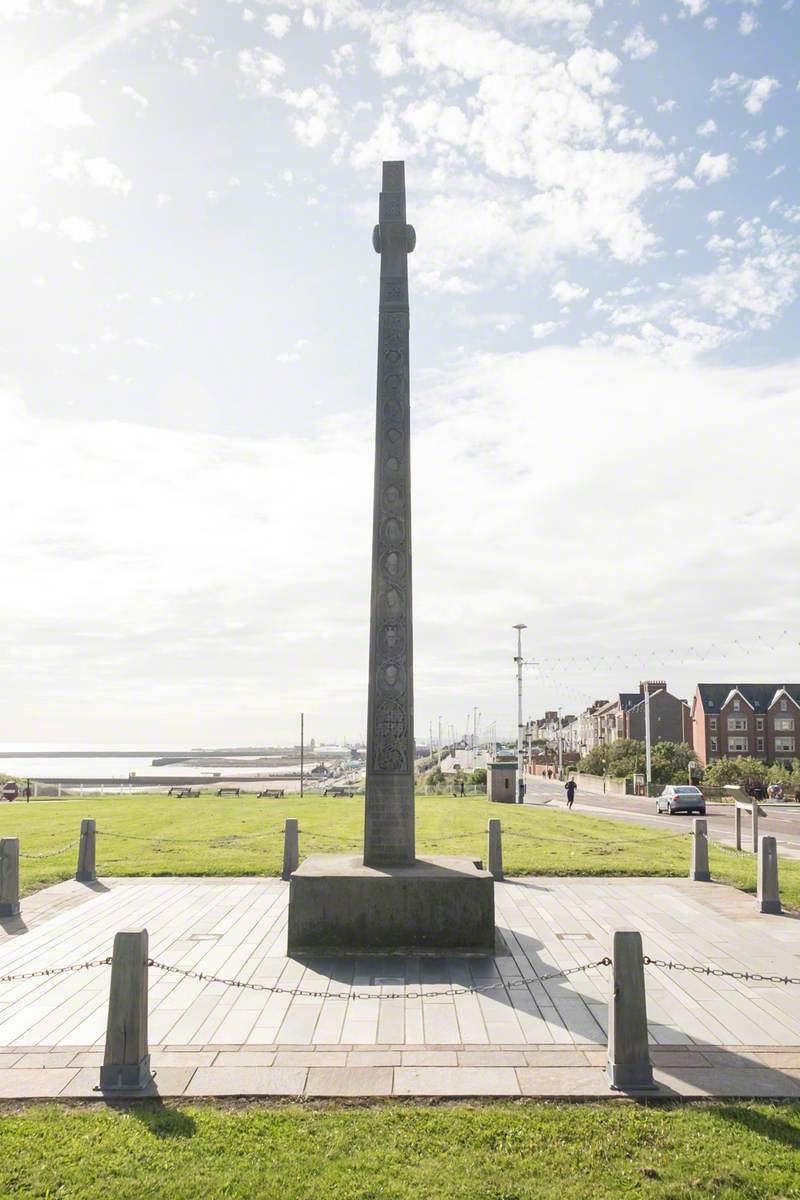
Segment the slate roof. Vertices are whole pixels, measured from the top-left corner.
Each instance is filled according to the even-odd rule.
[[[767,712],[779,691],[785,690],[792,699],[800,706],[800,684],[783,684],[779,683],[751,684],[723,683],[709,684],[700,683],[697,687],[704,711],[708,713],[719,712],[732,692],[737,691],[751,704],[756,712]]]

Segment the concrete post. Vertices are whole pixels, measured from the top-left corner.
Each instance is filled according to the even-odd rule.
[[[707,822],[705,818],[695,818],[693,822],[691,860],[689,878],[696,881],[710,881],[710,875],[708,849]]]
[[[775,836],[763,836],[760,841],[758,864],[757,895],[759,910],[763,913],[770,913],[779,914],[782,910],[779,889],[777,848]]]
[[[125,1090],[144,1090],[152,1081],[148,1044],[148,970],[149,942],[147,929],[119,931],[114,940],[104,1061],[100,1071],[100,1089],[104,1091]]]
[[[285,821],[282,879],[288,882],[293,872],[299,867],[299,832],[298,819],[288,818]]]
[[[96,823],[94,819],[82,819],[81,826],[76,875],[76,880],[83,882],[92,882],[96,880]]]
[[[19,838],[1,838],[0,843],[0,917],[16,916],[20,913],[19,892]]]
[[[612,1089],[621,1091],[650,1090],[655,1088],[649,1055],[644,972],[641,936],[638,931],[618,931],[613,932],[608,1025],[608,1043],[606,1075]]]
[[[758,801],[754,798],[752,801],[752,852],[757,855],[759,851],[758,829],[759,811]]]
[[[735,847],[738,851],[742,849],[741,841],[742,817],[742,809],[737,801],[734,808],[735,832]]]
[[[489,819],[487,829],[487,868],[496,881],[504,878],[503,870],[501,821],[497,819]]]

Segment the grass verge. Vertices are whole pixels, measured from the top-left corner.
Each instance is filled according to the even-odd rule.
[[[300,818],[301,854],[359,851],[363,828],[363,797],[327,799],[317,796],[259,800],[254,796],[221,799],[210,796],[178,800],[159,795],[85,798],[62,801],[0,806],[0,836],[20,836],[22,855],[42,855],[21,860],[22,894],[74,875],[77,850],[71,843],[78,836],[81,816],[95,816],[98,830],[97,864],[100,875],[156,876],[165,875],[278,875],[281,869],[283,824],[287,815]],[[512,805],[497,807],[482,797],[431,797],[417,796],[417,853],[456,854],[485,858],[487,817],[502,818],[505,868],[508,875],[684,876],[688,873],[690,836],[579,813]],[[711,844],[711,876],[753,893],[756,889],[756,864],[754,855],[724,851]],[[781,894],[787,906],[800,910],[800,861],[781,859]]]
[[[114,1108],[21,1106],[0,1120],[0,1195],[28,1200],[140,1200],[144,1197],[166,1200],[384,1200],[579,1200],[628,1196],[680,1200],[701,1197],[747,1200],[799,1197],[800,1104],[714,1103],[680,1107],[519,1102],[424,1106],[412,1104],[363,1107],[275,1105],[140,1105]]]

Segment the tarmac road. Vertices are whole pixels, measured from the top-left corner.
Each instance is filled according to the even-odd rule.
[[[578,788],[573,811],[581,811],[614,819],[650,826],[691,831],[694,814],[656,815],[655,799],[629,796],[613,796],[594,793]],[[780,853],[790,857],[800,857],[800,807],[792,804],[779,808],[762,808],[767,815],[759,819],[759,835],[768,834],[776,837]],[[734,806],[709,803],[707,809],[708,832],[712,839],[730,846],[734,846]],[[528,777],[528,788],[524,803],[534,806],[549,802],[551,806],[565,807],[566,801],[563,783]],[[750,819],[746,814],[743,819],[742,847],[750,847]]]

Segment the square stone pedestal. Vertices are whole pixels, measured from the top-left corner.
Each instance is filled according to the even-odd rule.
[[[288,954],[293,955],[405,954],[410,955],[459,954],[493,954],[495,946],[494,907],[494,879],[467,857],[431,857],[417,859],[413,865],[378,868],[366,866],[360,856],[309,856],[291,876],[288,923]]]

